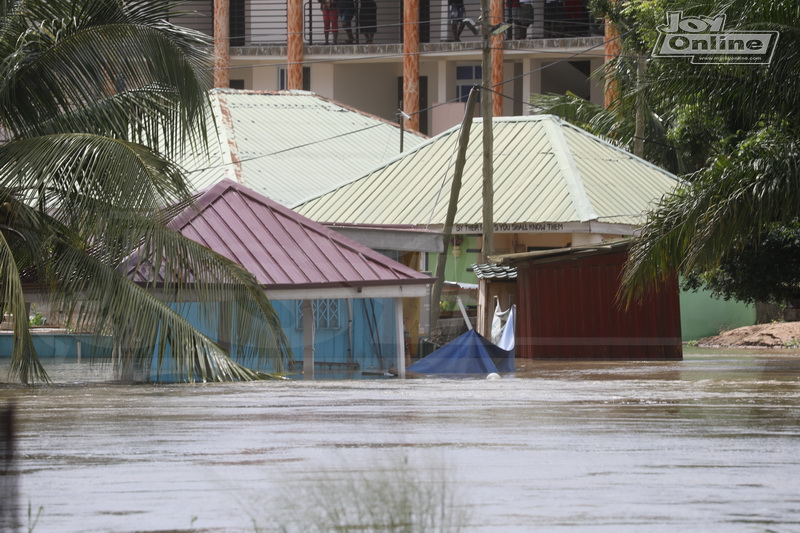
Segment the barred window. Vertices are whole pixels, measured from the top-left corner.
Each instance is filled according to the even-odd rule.
[[[340,327],[339,312],[339,300],[335,299],[321,299],[313,301],[313,305],[315,320],[315,327],[318,329],[337,329]],[[302,302],[298,301],[296,305],[297,329],[303,330],[303,317]]]

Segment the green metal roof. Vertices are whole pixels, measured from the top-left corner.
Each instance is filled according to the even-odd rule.
[[[500,117],[493,120],[494,146],[494,222],[500,231],[524,232],[533,225],[596,222],[635,226],[644,222],[644,213],[680,182],[675,176],[554,116],[539,115],[524,117]],[[365,225],[400,225],[440,227],[444,225],[451,186],[460,127],[455,127],[423,143],[363,177],[296,207],[300,213],[320,222]],[[469,232],[482,224],[482,119],[475,119],[470,136],[455,224],[457,232]]]
[[[215,89],[210,94],[217,128],[209,131],[209,149],[207,154],[197,154],[184,158],[182,165],[187,171],[192,186],[197,190],[203,190],[226,178],[242,184],[282,204],[290,207],[310,197],[316,196],[336,186],[353,180],[399,154],[401,130],[396,124],[305,91],[286,91],[276,92]],[[426,140],[424,136],[406,131],[404,137],[404,147],[409,150]]]

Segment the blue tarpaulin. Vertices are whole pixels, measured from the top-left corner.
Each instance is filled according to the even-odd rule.
[[[495,372],[514,372],[514,350],[503,350],[472,329],[447,344],[436,350],[424,358],[408,367],[406,371],[422,374],[487,374]]]

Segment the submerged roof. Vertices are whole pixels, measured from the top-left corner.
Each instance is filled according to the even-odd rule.
[[[629,225],[642,224],[645,213],[665,194],[673,190],[680,181],[675,176],[554,116],[542,115],[523,117],[498,117],[493,120],[494,221],[501,231],[527,231],[535,225],[593,221]],[[451,187],[460,127],[455,127],[427,141],[361,178],[297,207],[299,212],[315,220],[327,223],[433,226],[444,226]],[[469,229],[482,225],[482,119],[475,119],[471,130],[455,224]]]
[[[195,204],[176,217],[170,225],[185,236],[238,263],[255,276],[268,293],[280,289],[312,289],[317,297],[338,297],[318,291],[327,288],[344,288],[363,296],[397,296],[363,289],[414,285],[423,287],[434,279],[342,236],[243,186],[229,180],[223,180],[200,195]],[[340,296],[355,296],[349,293]]]
[[[194,190],[202,190],[227,177],[242,184],[284,205],[291,206],[361,176],[399,154],[401,130],[396,124],[305,91],[241,91],[226,89],[215,89],[209,93],[217,127],[209,132],[209,153],[185,158],[182,162]],[[413,132],[404,132],[404,145],[406,149],[414,148],[426,138]]]

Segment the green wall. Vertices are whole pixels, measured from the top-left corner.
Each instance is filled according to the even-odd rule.
[[[744,326],[756,324],[756,313],[755,306],[732,300],[727,301],[713,297],[710,291],[701,291],[695,292],[681,291],[680,298],[682,340],[686,341],[695,340],[705,337],[717,335],[722,331]]]

